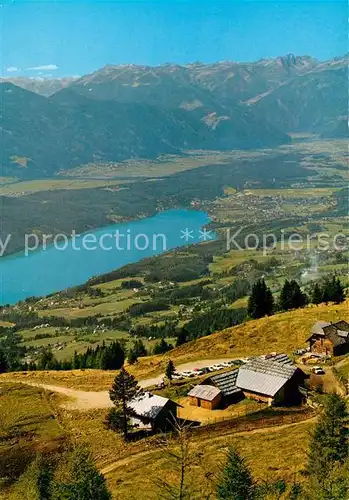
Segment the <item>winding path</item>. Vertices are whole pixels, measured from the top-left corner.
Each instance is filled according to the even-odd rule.
[[[98,408],[107,408],[112,407],[112,402],[110,401],[108,391],[82,391],[60,386],[30,382],[26,382],[26,384],[43,388],[49,391],[59,393],[71,398],[71,401],[65,402],[62,406],[70,410],[75,410],[86,411]],[[215,364],[219,364],[223,362],[233,360],[226,358],[219,359],[195,361],[186,363],[179,365],[176,367],[178,371],[188,371],[203,368]],[[161,382],[164,376],[163,374],[156,377],[139,381],[139,385],[143,388],[151,387]]]
[[[276,432],[284,429],[288,429],[292,427],[299,426],[311,423],[316,422],[317,417],[315,416],[310,418],[293,423],[287,424],[282,424],[271,427],[264,427],[248,431],[232,431],[231,434],[226,434],[219,436],[204,438],[200,437],[200,443],[202,444],[206,442],[212,443],[212,440],[218,441],[222,441],[226,442],[229,435],[234,435],[234,437],[241,436],[249,436],[257,434],[261,434],[267,432]],[[128,465],[133,462],[143,457],[152,455],[159,452],[158,448],[148,450],[140,453],[136,453],[124,458],[122,458],[104,466],[101,470],[102,474],[107,474],[112,472],[116,469],[120,467]]]

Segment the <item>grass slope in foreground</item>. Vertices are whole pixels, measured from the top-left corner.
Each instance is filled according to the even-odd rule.
[[[176,480],[172,461],[167,452],[178,452],[178,445],[170,439],[166,447],[162,435],[125,444],[120,435],[106,429],[103,423],[106,410],[95,410],[88,412],[67,411],[60,408],[60,399],[38,388],[7,383],[2,389],[1,397],[6,401],[6,429],[2,429],[0,451],[5,460],[12,456],[13,477],[0,485],[0,500],[18,500],[18,490],[12,482],[39,451],[48,458],[51,452],[59,452],[60,447],[86,443],[90,446],[98,467],[105,475],[114,499],[139,500],[141,491],[142,500],[155,500],[162,498],[159,479],[170,482]],[[194,462],[190,470],[190,479],[197,494],[193,498],[201,499],[204,492],[215,498],[214,477],[224,459],[224,454],[229,444],[234,444],[246,459],[256,479],[283,478],[290,480],[304,468],[308,443],[308,435],[313,425],[313,419],[290,425],[237,433],[232,429],[228,429],[224,432],[212,428],[205,434],[194,435],[190,443],[190,460]],[[3,463],[0,476],[6,474],[6,463]],[[10,436],[14,429],[18,430],[16,439]]]

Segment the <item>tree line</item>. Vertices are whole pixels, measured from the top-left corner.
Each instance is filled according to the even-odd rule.
[[[309,303],[316,304],[332,302],[339,304],[345,300],[345,293],[343,285],[338,277],[332,276],[314,284],[310,285],[308,294],[303,291],[296,280],[285,280],[277,300],[274,297],[270,289],[266,284],[263,278],[254,283],[248,302],[247,312],[249,317],[256,319],[278,312],[301,308]]]
[[[164,354],[173,349],[173,345],[162,338],[155,344],[152,350],[148,350],[141,339],[135,339],[130,347],[126,348],[125,342],[114,341],[107,346],[104,342],[94,348],[89,346],[86,351],[82,353],[75,351],[71,359],[58,360],[50,348],[43,348],[37,360],[35,361],[23,362],[22,359],[26,353],[26,349],[19,344],[20,339],[17,334],[9,337],[4,341],[0,342],[0,373],[15,371],[58,370],[66,371],[76,369],[118,370],[124,365],[126,358],[129,364],[133,364],[137,362],[138,358],[152,354]]]

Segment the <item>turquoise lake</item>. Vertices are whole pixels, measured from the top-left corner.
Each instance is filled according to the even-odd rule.
[[[0,258],[0,305],[11,304],[32,296],[42,296],[84,283],[93,276],[100,275],[121,267],[127,264],[137,262],[144,258],[160,254],[167,250],[203,241],[203,236],[199,231],[211,221],[205,212],[188,210],[170,210],[151,217],[120,224],[115,224],[88,232],[89,236],[81,235],[65,243],[63,239],[58,239],[56,247],[51,245],[45,250],[38,250],[27,255],[22,253]],[[189,230],[187,238],[182,231]],[[118,238],[114,237],[116,231],[120,231]],[[215,236],[210,232],[210,237]]]

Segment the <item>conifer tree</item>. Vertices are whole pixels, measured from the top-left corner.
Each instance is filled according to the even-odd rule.
[[[128,353],[127,360],[130,365],[132,365],[137,362],[138,358],[136,351],[135,352],[134,348],[130,348]]]
[[[244,461],[232,446],[230,447],[227,454],[227,460],[217,486],[217,496],[219,500],[249,500],[254,498],[254,486],[251,474],[247,466]]]
[[[51,500],[111,500],[111,495],[107,488],[104,476],[98,470],[95,464],[92,455],[85,446],[80,446],[74,450],[70,456],[64,457],[52,481],[52,491]]]
[[[113,342],[108,346],[102,346],[102,352],[100,358],[100,369],[107,370],[115,370],[119,369],[123,366],[125,359],[125,354],[124,350],[122,346],[119,342]]]
[[[7,359],[5,354],[3,350],[1,348],[0,351],[0,373],[4,373],[7,371],[8,367]]]
[[[332,300],[337,304],[341,303],[342,302],[345,300],[345,295],[344,288],[341,283],[338,277],[335,281],[334,286],[334,291],[333,298]]]
[[[290,281],[286,280],[284,284],[280,293],[279,302],[279,308],[284,311],[293,309],[297,309],[305,306],[307,302],[307,297],[305,293],[303,293],[298,283],[294,280]]]
[[[341,284],[340,280],[334,276],[332,278],[325,281],[323,285],[323,294],[322,301],[327,303],[328,302],[334,302],[338,304],[344,301],[345,299],[344,287]]]
[[[128,404],[135,398],[140,397],[143,393],[142,389],[138,385],[137,380],[122,367],[119,373],[115,378],[109,393],[110,398],[114,405],[118,413],[122,417],[119,421],[119,428],[123,433],[125,441],[128,436],[129,422],[129,418],[135,414]]]
[[[264,279],[259,280],[253,285],[251,295],[248,302],[248,313],[250,317],[256,319],[272,314],[274,305],[274,301],[273,296],[270,290],[265,283]]]
[[[174,364],[172,360],[169,360],[165,371],[165,374],[168,380],[171,382],[173,378],[173,376],[176,370]]]
[[[146,356],[148,354],[145,346],[142,340],[138,339],[133,342],[133,346],[129,349],[127,359],[129,364],[134,364],[138,359],[138,357]]]
[[[155,344],[153,352],[157,355],[158,354],[163,354],[167,352],[173,348],[173,347],[171,344],[167,343],[165,339],[163,337],[159,342]]]
[[[321,303],[323,298],[323,293],[318,283],[315,283],[315,284],[311,292],[311,303],[315,304],[317,305]]]
[[[344,463],[348,456],[348,439],[346,425],[346,420],[348,416],[346,405],[346,400],[337,394],[333,393],[327,397],[325,404],[324,411],[319,420],[311,437],[310,446],[308,457],[308,472],[315,480],[321,484],[326,477],[330,469],[337,463]]]

